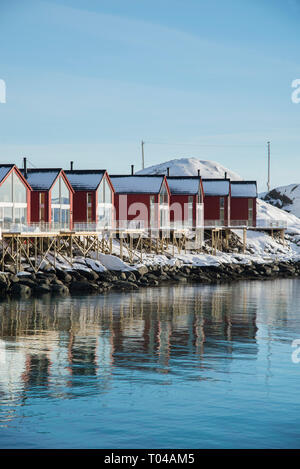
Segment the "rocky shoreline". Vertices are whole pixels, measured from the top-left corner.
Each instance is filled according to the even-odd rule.
[[[107,270],[102,272],[77,268],[76,270],[67,271],[48,265],[39,273],[26,272],[15,274],[12,267],[8,266],[5,273],[0,273],[0,294],[3,299],[7,296],[16,297],[25,297],[45,295],[57,295],[100,294],[110,291],[129,291],[136,290],[142,287],[152,287],[170,283],[184,283],[191,282],[203,284],[212,284],[244,280],[263,280],[281,278],[292,278],[300,276],[300,262],[276,261],[272,263],[260,264],[256,263],[246,264],[224,264],[208,266],[195,266],[191,265],[175,266],[166,265],[160,266],[140,266],[136,270],[122,271]]]

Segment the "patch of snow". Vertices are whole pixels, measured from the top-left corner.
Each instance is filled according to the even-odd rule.
[[[96,272],[102,272],[107,271],[107,268],[99,262],[99,261],[88,258],[86,258],[86,263],[90,268]]]
[[[99,259],[102,265],[108,269],[108,270],[123,271],[131,271],[135,270],[135,269],[131,267],[119,258],[113,255],[105,254],[99,254]]]
[[[236,182],[233,184],[231,184],[231,196],[234,197],[250,197],[254,198],[257,197],[257,191],[256,184],[254,183],[245,183],[241,182],[241,183]]]
[[[168,167],[170,176],[198,176],[198,169],[202,178],[224,178],[225,172],[227,173],[227,177],[233,180],[242,180],[243,178],[234,172],[214,161],[202,160],[195,158],[178,158],[159,164],[148,167],[143,170],[137,172],[136,174],[167,174],[167,169]]]
[[[207,196],[213,196],[217,195],[220,196],[224,196],[229,195],[229,190],[230,186],[229,181],[223,180],[203,180],[203,185],[204,195]]]
[[[137,193],[156,194],[160,191],[163,180],[163,178],[158,176],[156,177],[141,177],[128,175],[130,176],[119,176],[121,177],[111,175],[110,178],[116,193]]]

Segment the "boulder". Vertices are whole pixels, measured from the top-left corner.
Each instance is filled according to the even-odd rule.
[[[35,294],[46,294],[51,292],[51,288],[48,284],[44,283],[43,284],[39,284],[35,286],[34,291]]]
[[[35,287],[36,283],[37,282],[33,280],[33,279],[25,277],[19,277],[19,284],[27,286],[31,288]]]
[[[62,284],[61,285],[57,284],[51,284],[51,290],[53,293],[66,295],[67,293],[68,295],[69,291],[68,287]]]
[[[84,281],[78,281],[76,280],[71,283],[69,288],[72,293],[93,292],[97,291],[99,287],[95,284],[90,282]]]
[[[142,276],[148,273],[148,271],[149,271],[147,267],[143,265],[142,265],[138,267],[137,270],[141,276]]]
[[[10,291],[13,296],[30,296],[31,292],[31,288],[29,286],[18,283],[13,283]]]

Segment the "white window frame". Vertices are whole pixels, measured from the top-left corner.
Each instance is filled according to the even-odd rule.
[[[9,178],[10,174],[12,176],[11,181],[12,179],[11,190],[11,198],[12,202],[0,202],[0,207],[3,208],[12,208],[12,222],[10,223],[15,223],[15,209],[20,208],[25,208],[27,212],[28,203],[28,192],[26,186],[24,186],[26,191],[26,198],[27,202],[26,203],[18,202],[14,202],[14,182],[15,178],[19,179],[14,170],[8,175]],[[27,213],[26,214],[26,218],[25,223],[27,223]],[[5,184],[5,179],[2,184]]]
[[[60,204],[62,203],[57,204],[53,204],[52,201],[52,190],[57,182],[56,180],[51,189],[51,224],[59,223],[60,226],[62,223],[62,210],[69,210],[69,221],[64,224],[70,225],[71,217],[71,204]],[[52,219],[52,210],[56,208],[60,209],[59,210],[59,220],[60,221],[56,222]],[[62,197],[61,192],[62,194],[61,187],[61,181],[62,177],[63,176],[59,175],[59,182],[58,180],[59,188],[59,199],[60,201]],[[70,191],[65,181],[63,181],[67,188],[69,192],[69,201],[70,199]]]

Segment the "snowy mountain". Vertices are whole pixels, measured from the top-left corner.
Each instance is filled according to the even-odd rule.
[[[237,174],[227,168],[216,162],[212,161],[201,160],[194,158],[184,158],[180,159],[175,159],[156,165],[148,167],[136,173],[138,174],[167,174],[167,168],[169,168],[170,176],[197,176],[199,170],[202,177],[205,178],[224,178],[225,172],[227,173],[227,177],[233,180],[242,180],[243,178]]]
[[[200,173],[203,178],[223,178],[226,171],[228,177],[232,180],[244,180],[241,176],[235,173],[218,163],[213,161],[200,160],[195,158],[184,158],[180,159],[174,159],[157,165],[151,166],[140,171],[136,174],[166,174],[169,167],[170,176],[184,175],[189,176],[194,176],[198,174],[198,169],[200,169]],[[282,191],[281,199],[288,202],[288,198],[291,201],[284,206],[284,210],[282,210],[278,198],[261,200],[257,199],[257,219],[267,219],[275,221],[283,221],[287,223],[288,231],[300,235],[300,220],[296,215],[300,215],[300,186],[294,184],[290,186],[284,186],[290,190],[286,193]],[[286,208],[289,209],[291,203],[292,207],[291,213],[287,213]],[[279,204],[272,203],[273,199],[276,203],[277,199]],[[275,190],[284,189],[285,188],[279,188]],[[273,195],[276,196],[275,192]]]
[[[300,184],[289,184],[291,185],[277,187],[269,192],[264,193],[260,194],[260,198],[265,201],[274,206],[284,210],[299,217],[300,217]]]

